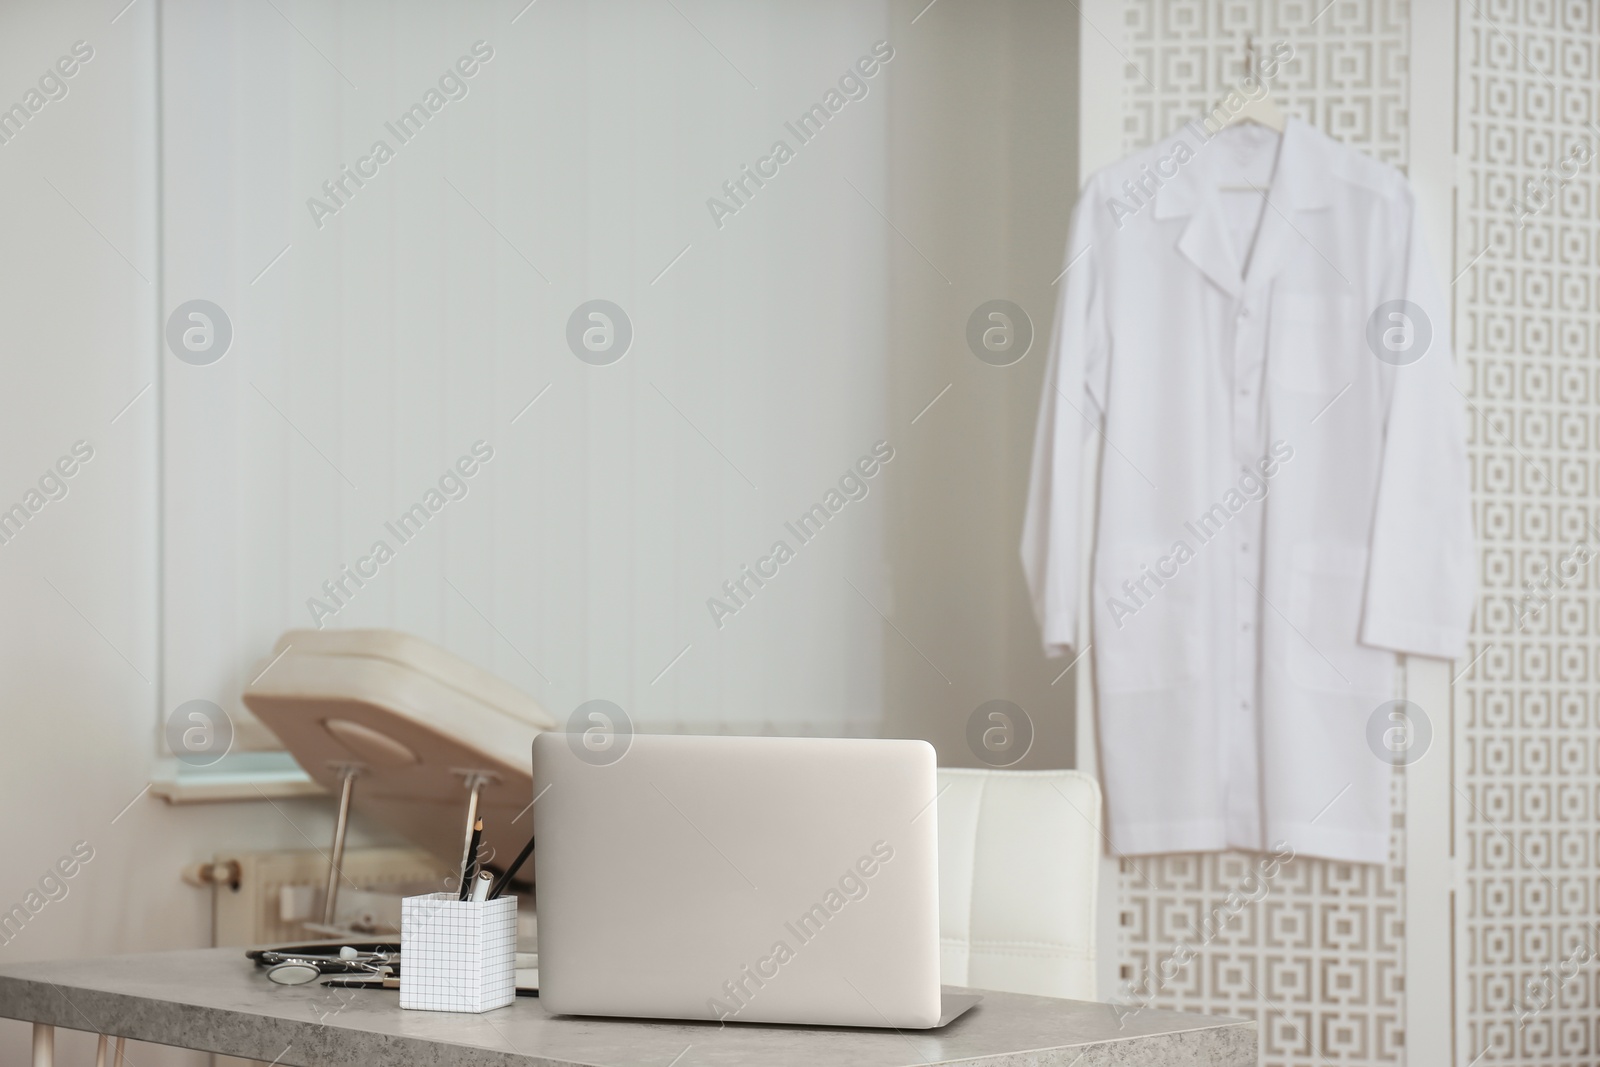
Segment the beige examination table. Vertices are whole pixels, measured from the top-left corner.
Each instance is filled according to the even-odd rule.
[[[331,921],[346,828],[352,806],[404,834],[454,871],[460,867],[471,812],[484,818],[483,864],[507,866],[532,834],[531,744],[537,733],[557,727],[554,720],[539,703],[509,683],[418,637],[390,630],[295,630],[286,632],[251,674],[255,679],[243,693],[244,703],[278,738],[311,777],[341,799],[323,911],[325,923]],[[532,881],[532,869],[524,867],[518,879]]]

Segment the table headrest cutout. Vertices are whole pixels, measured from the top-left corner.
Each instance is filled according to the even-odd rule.
[[[324,728],[365,763],[381,767],[394,768],[407,766],[419,762],[416,753],[402,743],[375,729],[348,719],[331,718],[323,721]]]

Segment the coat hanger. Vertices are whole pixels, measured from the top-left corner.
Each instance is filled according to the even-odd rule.
[[[1282,135],[1286,124],[1285,116],[1272,99],[1269,93],[1264,92],[1255,100],[1246,98],[1242,107],[1232,111],[1224,100],[1212,113],[1220,111],[1228,116],[1217,131],[1246,123],[1254,123]],[[1265,88],[1252,35],[1247,35],[1245,47],[1245,84]],[[1264,190],[1254,185],[1223,184],[1217,187],[1222,192],[1253,192],[1264,196]]]
[[[1237,111],[1228,112],[1222,103],[1217,108],[1226,111],[1228,116],[1221,127],[1226,128],[1252,122],[1282,134],[1285,128],[1286,118],[1268,93],[1263,93],[1258,99],[1245,101],[1244,106]],[[1247,84],[1253,82],[1259,86],[1263,84],[1258,63],[1258,59],[1252,35],[1247,35],[1245,49],[1245,80]]]

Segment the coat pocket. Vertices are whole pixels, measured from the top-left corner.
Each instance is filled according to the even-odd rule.
[[[1332,545],[1300,545],[1292,555],[1289,615],[1293,628],[1284,636],[1287,643],[1287,670],[1291,682],[1304,689],[1370,697],[1379,702],[1389,698],[1395,687],[1395,656],[1390,652],[1360,645],[1359,638],[1366,574],[1366,551],[1361,548]]]
[[[1096,554],[1093,606],[1096,685],[1102,693],[1130,693],[1170,690],[1192,685],[1205,678],[1206,642],[1211,629],[1205,618],[1205,599],[1200,594],[1204,579],[1198,561],[1181,566],[1162,548],[1143,553],[1126,550]]]
[[[1268,376],[1273,383],[1292,390],[1333,395],[1353,382],[1360,353],[1361,335],[1354,317],[1353,302],[1347,295],[1330,293],[1276,292],[1271,300],[1267,361]]]

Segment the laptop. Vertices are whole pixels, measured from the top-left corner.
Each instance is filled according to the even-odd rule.
[[[546,1009],[559,1014],[870,1027],[933,1028],[948,1022],[979,998],[954,994],[944,1004],[940,981],[935,750],[923,741],[634,734],[616,739],[626,750],[596,753],[581,734],[543,733],[533,743],[540,997]]]

